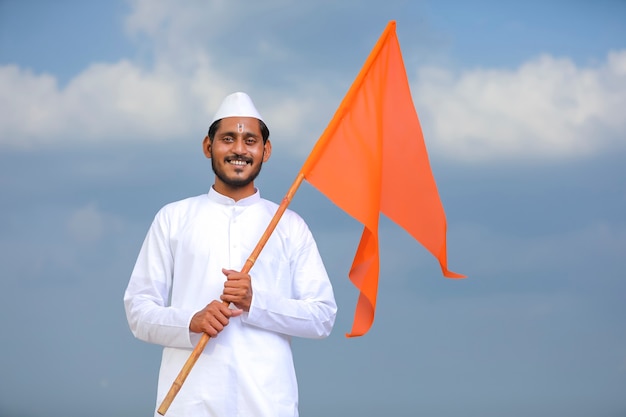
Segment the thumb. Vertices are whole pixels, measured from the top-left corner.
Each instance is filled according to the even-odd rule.
[[[222,268],[222,273],[227,276],[235,272],[237,271],[235,271],[230,269]]]

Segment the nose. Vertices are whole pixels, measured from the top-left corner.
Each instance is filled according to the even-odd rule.
[[[246,147],[244,142],[244,138],[240,137],[233,142],[232,151],[237,154],[241,155],[246,153]]]

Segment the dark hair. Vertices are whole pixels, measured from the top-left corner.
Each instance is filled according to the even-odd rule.
[[[211,142],[212,142],[222,119],[219,119],[212,123],[208,131],[208,136]],[[264,145],[265,144],[270,134],[269,130],[265,123],[262,120],[258,119],[263,141]]]

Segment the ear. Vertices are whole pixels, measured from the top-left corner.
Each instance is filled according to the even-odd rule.
[[[270,140],[268,139],[265,143],[264,145],[263,162],[266,162],[270,157],[272,148]]]
[[[208,136],[205,136],[205,137],[202,143],[203,152],[206,157],[210,159],[212,157],[211,148],[211,142]]]

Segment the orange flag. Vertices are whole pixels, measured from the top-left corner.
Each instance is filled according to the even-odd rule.
[[[337,205],[364,225],[364,230],[349,276],[360,292],[350,337],[363,335],[369,330],[374,320],[379,274],[378,227],[380,211],[407,231],[438,259],[444,276],[451,278],[465,278],[447,269],[446,234],[446,218],[431,170],[419,121],[414,107],[395,29],[395,21],[390,21],[335,114],[302,167],[301,172],[305,179]]]

